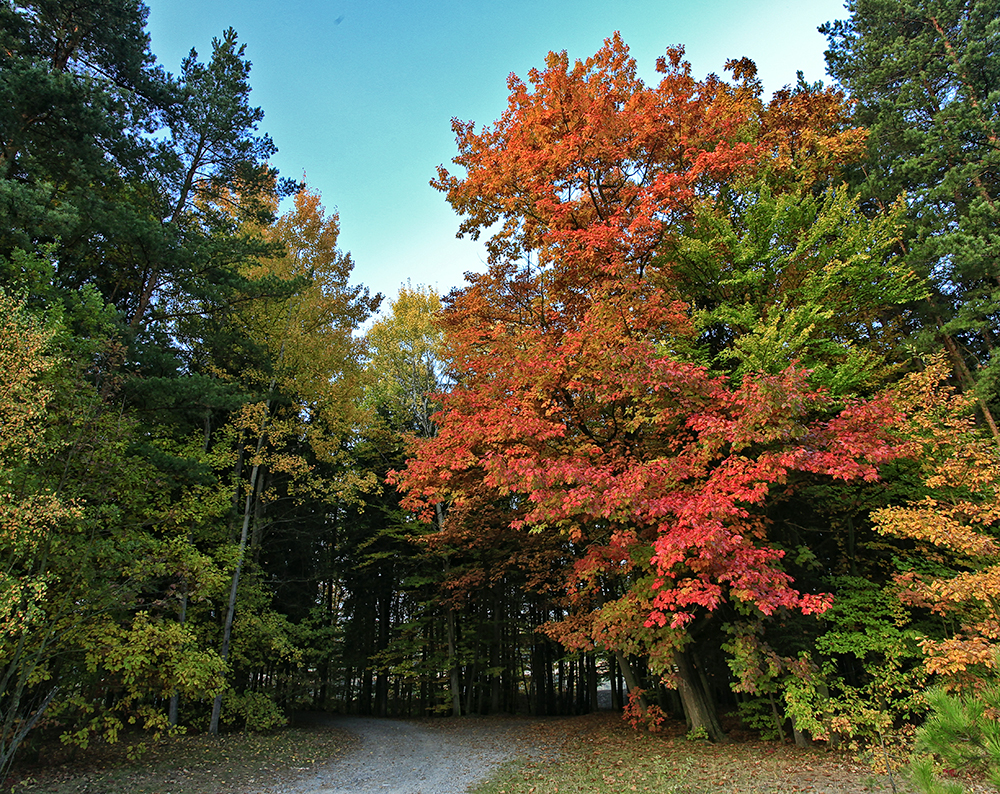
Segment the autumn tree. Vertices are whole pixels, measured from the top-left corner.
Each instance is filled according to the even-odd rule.
[[[661,83],[648,87],[638,78],[624,43],[615,35],[594,57],[571,64],[565,53],[548,55],[546,70],[529,72],[530,86],[511,76],[509,107],[497,123],[478,132],[472,123],[455,122],[463,178],[441,168],[435,184],[464,218],[460,231],[474,236],[491,227],[489,270],[449,296],[443,324],[458,380],[437,418],[440,435],[419,444],[405,476],[411,505],[464,504],[466,471],[524,507],[510,526],[559,535],[570,543],[576,561],[565,568],[564,586],[577,604],[575,616],[549,628],[565,645],[643,655],[678,688],[691,726],[722,738],[710,700],[686,652],[694,630],[723,605],[767,614],[779,609],[823,611],[827,597],[797,591],[779,563],[783,553],[769,545],[762,504],[795,470],[838,479],[877,477],[877,464],[894,453],[878,432],[891,410],[884,403],[858,403],[839,410],[827,394],[808,385],[806,373],[792,365],[774,373],[748,372],[738,379],[714,375],[681,354],[693,335],[687,306],[672,287],[670,262],[659,254],[692,215],[692,209],[739,175],[751,175],[770,164],[774,148],[747,135],[763,114],[753,73],[746,62],[732,63],[738,81],[694,80],[679,48],[658,61]]]
[[[387,409],[391,424],[401,431],[426,437],[434,434],[435,430],[430,418],[438,409],[433,397],[445,388],[445,377],[441,333],[436,323],[441,309],[440,296],[430,287],[405,285],[390,304],[388,315],[377,320],[366,334],[368,349],[368,368],[373,378],[371,399]]]
[[[94,339],[82,341],[66,330],[57,305],[46,316],[29,312],[22,303],[3,296],[6,347],[4,427],[12,431],[3,446],[2,556],[5,627],[0,639],[0,715],[3,768],[42,717],[68,725],[63,740],[85,746],[95,734],[113,741],[126,724],[139,724],[154,732],[166,729],[168,720],[162,706],[172,689],[191,695],[216,689],[222,667],[216,654],[201,652],[192,631],[163,616],[170,598],[147,599],[174,565],[188,568],[192,594],[200,595],[209,567],[168,529],[192,505],[179,498],[169,506],[150,466],[130,448],[137,434],[132,420],[107,410],[99,389],[88,380],[86,370],[113,335],[113,324],[103,317],[101,304],[90,294]]]
[[[883,212],[868,212],[840,176],[864,154],[865,131],[850,126],[850,106],[841,92],[800,80],[778,92],[753,121],[754,136],[768,156],[757,167],[732,176],[699,202],[663,245],[659,255],[669,269],[672,285],[690,307],[692,337],[674,342],[677,353],[730,377],[781,372],[793,361],[808,371],[808,382],[843,400],[872,395],[897,378],[910,359],[906,338],[913,304],[929,295],[927,286],[895,251],[901,235],[902,202]],[[725,615],[723,640],[717,623],[700,633],[725,649],[745,720],[775,736],[785,736],[790,717],[796,742],[835,735],[858,736],[911,711],[914,700],[905,694],[921,675],[915,647],[895,625],[890,545],[872,529],[868,514],[894,497],[891,488],[798,472],[787,487],[773,493],[766,510],[771,543],[787,552],[781,567],[809,592],[828,591],[836,601],[821,621],[784,612],[766,620],[759,615]],[[900,692],[889,709],[878,706],[879,699],[889,690]],[[694,648],[705,658],[711,650]]]
[[[232,29],[214,40],[207,61],[191,51],[174,79],[156,65],[145,29],[146,7],[132,0],[88,0],[78,3],[0,3],[0,229],[0,291],[21,301],[5,315],[14,381],[22,360],[40,362],[30,380],[34,431],[4,450],[4,564],[11,597],[3,609],[25,616],[0,638],[4,760],[41,713],[67,727],[64,739],[84,746],[95,734],[111,740],[132,723],[159,732],[191,720],[195,701],[212,698],[235,676],[249,678],[264,664],[287,665],[294,655],[291,622],[274,604],[278,580],[287,595],[294,526],[323,527],[331,500],[346,499],[371,478],[353,475],[346,447],[358,423],[357,326],[378,302],[348,283],[351,260],[336,248],[337,219],[324,214],[317,196],[301,193],[292,212],[273,225],[280,198],[296,190],[268,164],[275,144],[258,129],[264,113],[252,103],[246,50]],[[251,692],[241,679],[227,694],[230,712],[246,718],[273,693]],[[226,615],[235,637],[223,655]],[[241,564],[252,569],[240,585]],[[25,388],[12,382],[11,399]]]
[[[896,579],[896,596],[908,609],[930,613],[917,634],[927,675],[935,685],[922,693],[930,708],[918,732],[910,775],[920,791],[936,793],[964,790],[957,783],[936,778],[932,754],[951,768],[997,778],[997,641],[1000,637],[1000,551],[995,534],[1000,514],[997,489],[1000,473],[996,444],[975,420],[976,396],[958,393],[949,379],[951,366],[945,355],[938,355],[900,384],[896,397],[900,413],[900,431],[912,446],[914,459],[920,462],[921,487],[906,503],[883,507],[872,515],[879,532],[915,547]]]
[[[355,498],[358,492],[374,486],[369,474],[356,475],[347,464],[342,442],[353,434],[361,415],[355,408],[360,401],[359,374],[360,343],[352,333],[377,306],[382,296],[370,297],[366,288],[349,285],[353,261],[336,246],[340,222],[336,215],[327,216],[318,195],[303,189],[295,197],[294,206],[263,232],[265,237],[279,243],[284,255],[247,264],[249,278],[284,281],[291,293],[284,297],[262,297],[238,308],[228,319],[262,354],[261,358],[241,361],[242,370],[225,373],[254,397],[231,416],[225,434],[236,456],[230,476],[238,539],[220,647],[221,658],[228,660],[242,577],[250,551],[267,570],[267,560],[260,560],[268,532],[273,530],[283,504],[290,510],[306,501],[330,504]],[[217,732],[223,703],[221,694],[215,700],[210,730]]]
[[[975,403],[971,395],[957,395],[947,382],[947,367],[940,356],[925,369],[908,377],[899,391],[899,405],[906,422],[906,431],[922,464],[925,494],[905,505],[885,507],[872,516],[882,533],[916,542],[924,551],[924,565],[902,572],[898,578],[906,602],[941,616],[954,628],[942,636],[925,636],[922,641],[928,672],[938,675],[950,686],[972,691],[997,668],[995,645],[1000,636],[1000,566],[994,528],[1000,516],[996,483],[1000,482],[1000,466],[995,445],[976,428],[971,414]]]
[[[44,713],[59,687],[54,683],[44,688],[37,685],[38,673],[44,670],[54,630],[47,623],[46,593],[57,581],[40,559],[53,526],[72,517],[74,509],[52,494],[20,493],[9,478],[4,489],[0,521],[4,564],[0,579],[3,597],[0,603],[3,631],[0,635],[0,660],[3,664],[0,691],[0,772],[4,777],[20,744]],[[3,436],[0,445],[7,477],[11,478],[13,461],[32,457],[44,441],[41,422],[49,394],[40,385],[41,377],[54,363],[46,356],[47,334],[23,312],[23,306],[5,296],[0,296],[4,324],[2,353],[4,377],[2,415]]]

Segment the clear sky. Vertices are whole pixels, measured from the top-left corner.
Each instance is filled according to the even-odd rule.
[[[591,56],[614,31],[620,31],[647,82],[655,82],[654,60],[670,45],[683,44],[696,76],[722,72],[726,59],[746,56],[755,60],[767,93],[793,82],[798,69],[810,80],[826,79],[823,57],[826,41],[815,29],[825,21],[847,17],[839,0],[280,0],[147,0],[153,53],[168,71],[178,73],[182,57],[194,46],[204,60],[211,56],[211,40],[231,25],[238,32],[252,63],[252,101],[266,112],[262,129],[271,135],[279,150],[273,162],[285,177],[305,177],[311,188],[320,192],[326,208],[340,212],[340,246],[355,259],[354,281],[393,298],[405,281],[434,286],[443,293],[463,282],[463,272],[483,269],[481,245],[455,238],[459,220],[443,197],[428,185],[437,165],[448,162],[457,152],[450,124],[451,117],[491,124],[506,108],[506,78],[512,71],[523,77],[532,66],[542,67],[548,50],[566,50],[572,60]]]

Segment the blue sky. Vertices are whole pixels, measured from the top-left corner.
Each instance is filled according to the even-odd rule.
[[[523,77],[532,66],[542,67],[548,50],[566,50],[572,59],[589,57],[616,30],[620,31],[647,82],[654,82],[654,61],[670,45],[683,44],[696,76],[722,71],[726,59],[746,56],[755,60],[767,93],[793,81],[799,68],[810,81],[826,78],[823,59],[825,40],[815,29],[825,21],[847,17],[841,0],[532,0],[282,0],[147,0],[153,53],[167,70],[177,73],[182,58],[193,46],[205,60],[211,54],[211,40],[229,26],[236,29],[252,63],[252,101],[266,112],[262,127],[280,148],[273,162],[285,177],[302,177],[321,194],[326,208],[340,212],[340,244],[355,260],[354,280],[392,298],[407,280],[436,287],[442,294],[463,282],[463,272],[483,269],[481,245],[454,237],[459,222],[442,195],[428,186],[438,164],[448,163],[457,151],[449,120],[453,117],[488,125],[504,111],[507,97],[506,78],[511,71]]]

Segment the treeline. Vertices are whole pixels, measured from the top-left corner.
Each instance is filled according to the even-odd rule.
[[[490,127],[456,121],[458,173],[440,167],[436,181],[470,235],[488,234],[489,268],[446,296],[408,285],[388,304],[351,283],[352,259],[337,247],[338,221],[307,186],[280,178],[250,95],[249,64],[235,31],[224,32],[205,61],[193,50],[175,77],[156,65],[144,27],[147,9],[132,0],[0,3],[0,379],[0,775],[24,746],[54,735],[84,747],[137,725],[151,732],[277,727],[292,709],[326,709],[387,716],[513,712],[568,714],[597,709],[599,688],[638,725],[683,716],[695,733],[723,741],[722,708],[770,737],[863,741],[920,721],[932,702],[969,703],[994,684],[1000,620],[997,582],[998,382],[993,350],[998,324],[998,5],[994,2],[849,2],[849,20],[827,24],[829,70],[841,88],[799,81],[765,98],[752,61],[728,62],[728,77],[695,78],[680,49],[666,50],[655,86],[644,84],[618,35],[585,62],[555,52],[523,82],[512,81],[508,111]]]

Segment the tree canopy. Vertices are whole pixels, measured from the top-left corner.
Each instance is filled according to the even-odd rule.
[[[765,736],[811,742],[875,741],[927,719],[918,747],[951,759],[950,737],[992,730],[996,715],[973,707],[997,691],[997,459],[995,179],[998,8],[980,0],[851,0],[847,19],[824,25],[833,87],[797,80],[766,98],[752,61],[740,58],[699,79],[678,46],[666,49],[647,85],[618,33],[582,60],[555,51],[523,78],[509,77],[507,107],[495,122],[453,121],[457,155],[431,181],[456,212],[459,235],[485,239],[487,266],[445,295],[412,281],[386,300],[352,281],[354,261],[340,246],[340,220],[314,188],[276,173],[262,109],[252,104],[248,48],[230,28],[169,76],[151,54],[144,5],[130,0],[0,2],[0,483],[0,780],[26,743],[115,741],[127,731],[274,729],[301,707],[395,716],[514,712],[553,715],[596,710],[601,686],[636,726],[683,717],[695,735],[724,741],[722,709]],[[915,779],[933,791],[933,768],[922,764]]]

